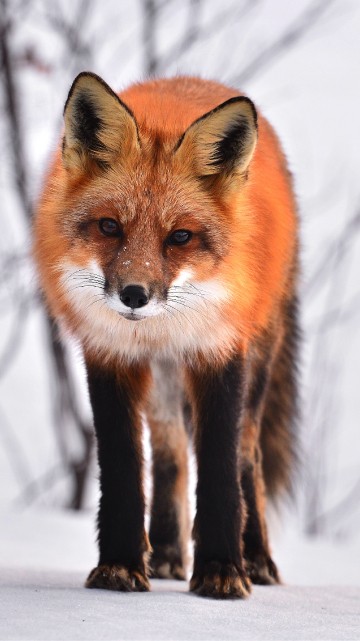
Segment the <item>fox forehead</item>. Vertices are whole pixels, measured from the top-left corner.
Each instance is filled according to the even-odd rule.
[[[74,195],[67,211],[68,217],[81,221],[91,215],[98,217],[115,216],[125,225],[132,224],[138,222],[143,225],[158,223],[165,231],[169,231],[179,223],[200,226],[210,226],[217,216],[216,205],[210,199],[208,194],[190,181],[182,180],[167,168],[167,172],[161,171],[155,165],[146,171],[144,167],[124,171],[124,167],[115,165],[106,174],[95,177]]]

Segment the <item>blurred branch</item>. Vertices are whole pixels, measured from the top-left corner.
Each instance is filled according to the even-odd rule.
[[[329,287],[326,295],[325,308],[310,366],[310,378],[312,382],[306,419],[308,452],[306,484],[305,489],[305,524],[306,532],[311,535],[319,534],[324,526],[325,521],[319,517],[325,512],[328,493],[328,480],[334,478],[336,467],[330,446],[331,438],[336,429],[336,398],[341,378],[341,370],[345,362],[345,352],[344,345],[341,351],[342,359],[336,358],[337,342],[322,329],[326,327],[327,310],[332,308],[335,300],[338,306],[337,311],[336,325],[340,325],[345,308],[344,298],[346,290],[346,282],[349,277],[351,262],[349,252],[344,252],[344,235],[341,235],[334,244],[331,261],[328,266]],[[357,213],[350,222],[357,218]]]
[[[189,0],[188,5],[189,8],[187,25],[185,28],[184,36],[171,50],[166,53],[161,60],[157,62],[157,67],[156,71],[159,73],[163,73],[173,62],[177,60],[193,45],[197,42],[201,33],[206,33],[200,29],[199,23],[201,4],[202,0]]]
[[[183,36],[160,58],[156,60],[153,73],[161,74],[166,73],[173,63],[178,62],[182,56],[188,52],[193,46],[211,38],[214,34],[218,34],[225,28],[243,18],[263,0],[244,0],[242,6],[239,6],[239,0],[226,9],[221,9],[210,21],[203,25],[200,24],[200,20],[202,0],[188,0],[188,19],[185,27]],[[156,3],[156,11],[153,17],[153,29],[155,26],[155,21],[158,16],[161,9],[166,6],[166,3]],[[144,33],[144,39],[145,45],[148,32],[150,28],[150,21]],[[152,30],[152,37],[156,31]],[[155,44],[151,48],[155,50]]]
[[[24,333],[24,323],[26,322],[26,318],[29,312],[29,299],[24,296],[19,297],[15,314],[15,319],[12,324],[10,333],[6,343],[5,347],[0,355],[0,380],[7,372],[10,365],[19,351]]]
[[[360,313],[360,292],[348,301],[345,306],[345,310],[339,307],[330,310],[323,314],[320,318],[315,321],[308,331],[315,333],[322,333],[351,321]]]
[[[60,447],[73,481],[73,493],[69,506],[77,510],[81,508],[83,500],[87,476],[90,464],[94,441],[93,426],[82,419],[77,404],[75,396],[75,386],[73,382],[70,369],[67,362],[64,348],[59,339],[56,325],[47,317],[47,325],[50,341],[50,348],[57,377],[57,392],[53,401],[54,418],[59,440]],[[83,444],[83,454],[78,460],[69,456],[64,438],[64,432],[63,428],[66,417],[74,424]]]
[[[322,280],[328,276],[329,267],[332,263],[336,254],[339,260],[341,260],[350,242],[353,242],[354,238],[360,231],[360,210],[359,208],[346,224],[340,235],[336,238],[334,242],[330,244],[327,250],[324,254],[320,262],[305,286],[302,292],[303,296],[308,296],[313,295],[314,290],[319,287]]]
[[[72,21],[65,17],[64,12],[64,3],[53,0],[49,5],[49,9],[47,15],[48,22],[51,26],[62,38],[65,44],[66,58],[70,54],[75,57],[77,64],[80,60],[83,64],[90,58],[91,47],[82,40],[82,35],[84,31],[84,24],[91,10],[93,4],[93,0],[79,0],[76,13]]]
[[[17,306],[22,299],[26,299],[29,306],[36,297],[32,291],[25,294],[23,284],[19,285],[17,279],[18,274],[23,271],[28,262],[29,258],[28,253],[19,250],[6,253],[0,257],[0,272],[1,276],[0,281],[0,315],[8,312],[10,303]]]
[[[275,61],[278,57],[298,43],[319,21],[328,9],[331,4],[334,4],[335,0],[320,0],[317,2],[313,2],[308,10],[304,11],[285,32],[285,33],[266,47],[247,64],[238,75],[232,78],[232,82],[237,85],[241,85],[254,78],[259,73]]]
[[[49,74],[53,71],[53,67],[40,58],[40,57],[34,46],[27,46],[21,54],[14,59],[14,66],[19,67],[32,67],[38,72],[42,74]]]
[[[310,532],[313,531],[317,532],[320,528],[324,529],[325,525],[333,529],[331,523],[333,523],[335,527],[347,517],[355,511],[360,509],[359,497],[360,495],[360,478],[359,478],[345,497],[338,502],[335,506],[316,516],[316,520],[310,521],[308,528]]]
[[[21,491],[13,501],[13,505],[16,507],[27,507],[43,496],[43,494],[52,490],[55,484],[65,477],[69,475],[69,470],[65,468],[62,462],[35,479],[24,485]]]
[[[50,352],[52,368],[55,375],[57,392],[55,396],[53,412],[57,434],[61,435],[58,440],[64,462],[68,467],[73,480],[73,495],[70,502],[73,509],[79,509],[82,503],[87,472],[90,461],[93,441],[92,426],[84,423],[78,410],[74,388],[71,384],[71,374],[63,345],[59,342],[53,321],[46,314],[46,323],[50,344]],[[18,94],[16,84],[14,59],[10,47],[10,35],[14,28],[14,24],[8,16],[7,7],[7,0],[1,0],[0,31],[1,71],[5,101],[5,113],[7,118],[13,163],[13,169],[16,191],[19,196],[25,222],[30,227],[33,215],[33,210],[27,187],[27,175],[23,137],[18,101]],[[66,37],[69,51],[76,55],[83,55],[85,50],[79,38],[79,25],[92,4],[86,0],[80,0],[74,26],[64,20],[60,10],[56,16],[52,14],[53,23]],[[4,374],[13,356],[13,351],[24,330],[24,301],[20,300],[16,320],[0,364],[0,373]],[[69,419],[79,434],[83,445],[83,456],[76,460],[69,456],[63,440],[65,418]],[[59,5],[52,3],[52,9]]]
[[[0,407],[0,423],[1,427],[0,432],[0,437],[8,454],[8,458],[11,464],[11,468],[21,488],[22,487],[27,486],[31,483],[32,477],[31,471],[26,458],[21,442],[17,437],[15,431],[10,424],[3,410]],[[35,491],[35,487],[33,487],[32,496]]]
[[[143,10],[143,35],[144,57],[144,68],[146,76],[152,76],[156,74],[159,62],[157,57],[156,48],[156,34],[157,30],[158,8],[156,0],[142,0]]]
[[[3,80],[5,104],[5,113],[8,120],[14,169],[14,176],[17,192],[19,195],[27,224],[30,224],[32,216],[32,208],[27,187],[24,149],[22,142],[23,138],[16,93],[14,73],[12,62],[12,58],[9,46],[9,40],[12,29],[12,24],[7,16],[7,4],[6,0],[1,0],[0,27],[1,76]]]

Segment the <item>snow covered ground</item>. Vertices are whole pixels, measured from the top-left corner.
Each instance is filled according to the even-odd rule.
[[[3,513],[0,523],[0,639],[49,641],[67,639],[110,640],[225,640],[302,639],[333,640],[360,638],[360,569],[359,546],[335,545],[319,540],[314,543],[300,539],[290,531],[275,538],[274,552],[287,585],[279,587],[255,587],[252,596],[245,602],[216,602],[189,595],[186,582],[152,580],[152,592],[144,594],[127,594],[85,590],[82,586],[87,573],[97,560],[92,513],[76,515],[64,512],[31,512],[24,513]]]

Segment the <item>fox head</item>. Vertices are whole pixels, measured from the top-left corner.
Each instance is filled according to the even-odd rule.
[[[93,342],[101,352],[105,344],[144,341],[151,350],[155,344],[171,342],[188,346],[206,342],[209,332],[215,335],[230,293],[222,270],[237,232],[233,202],[244,184],[257,139],[257,118],[253,103],[247,98],[238,96],[228,99],[182,128],[182,119],[168,113],[165,99],[162,117],[154,118],[152,100],[143,101],[139,114],[119,98],[102,79],[90,73],[80,73],[71,87],[64,111],[65,128],[60,169],[53,183],[52,203],[46,214],[40,214],[37,226],[37,253],[53,275],[56,285],[45,275],[47,295],[56,313],[73,323],[86,344]],[[229,341],[226,331],[223,340]]]

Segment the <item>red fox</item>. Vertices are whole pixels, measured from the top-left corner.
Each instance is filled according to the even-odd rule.
[[[63,142],[48,177],[36,216],[34,249],[40,280],[51,315],[79,340],[82,346],[97,438],[101,494],[98,519],[99,563],[86,580],[86,587],[125,591],[149,591],[149,577],[185,579],[189,530],[187,498],[187,443],[192,436],[197,460],[196,515],[193,528],[194,560],[190,590],[201,596],[217,598],[243,598],[249,594],[252,584],[276,584],[281,580],[270,553],[265,516],[265,501],[289,486],[296,457],[296,412],[298,221],[290,174],[276,135],[249,98],[221,84],[188,76],[135,84],[118,95],[98,76],[84,71],[75,79],[65,105]],[[145,413],[150,428],[153,453],[153,488],[149,537],[144,528],[145,504],[142,473],[142,418]]]

